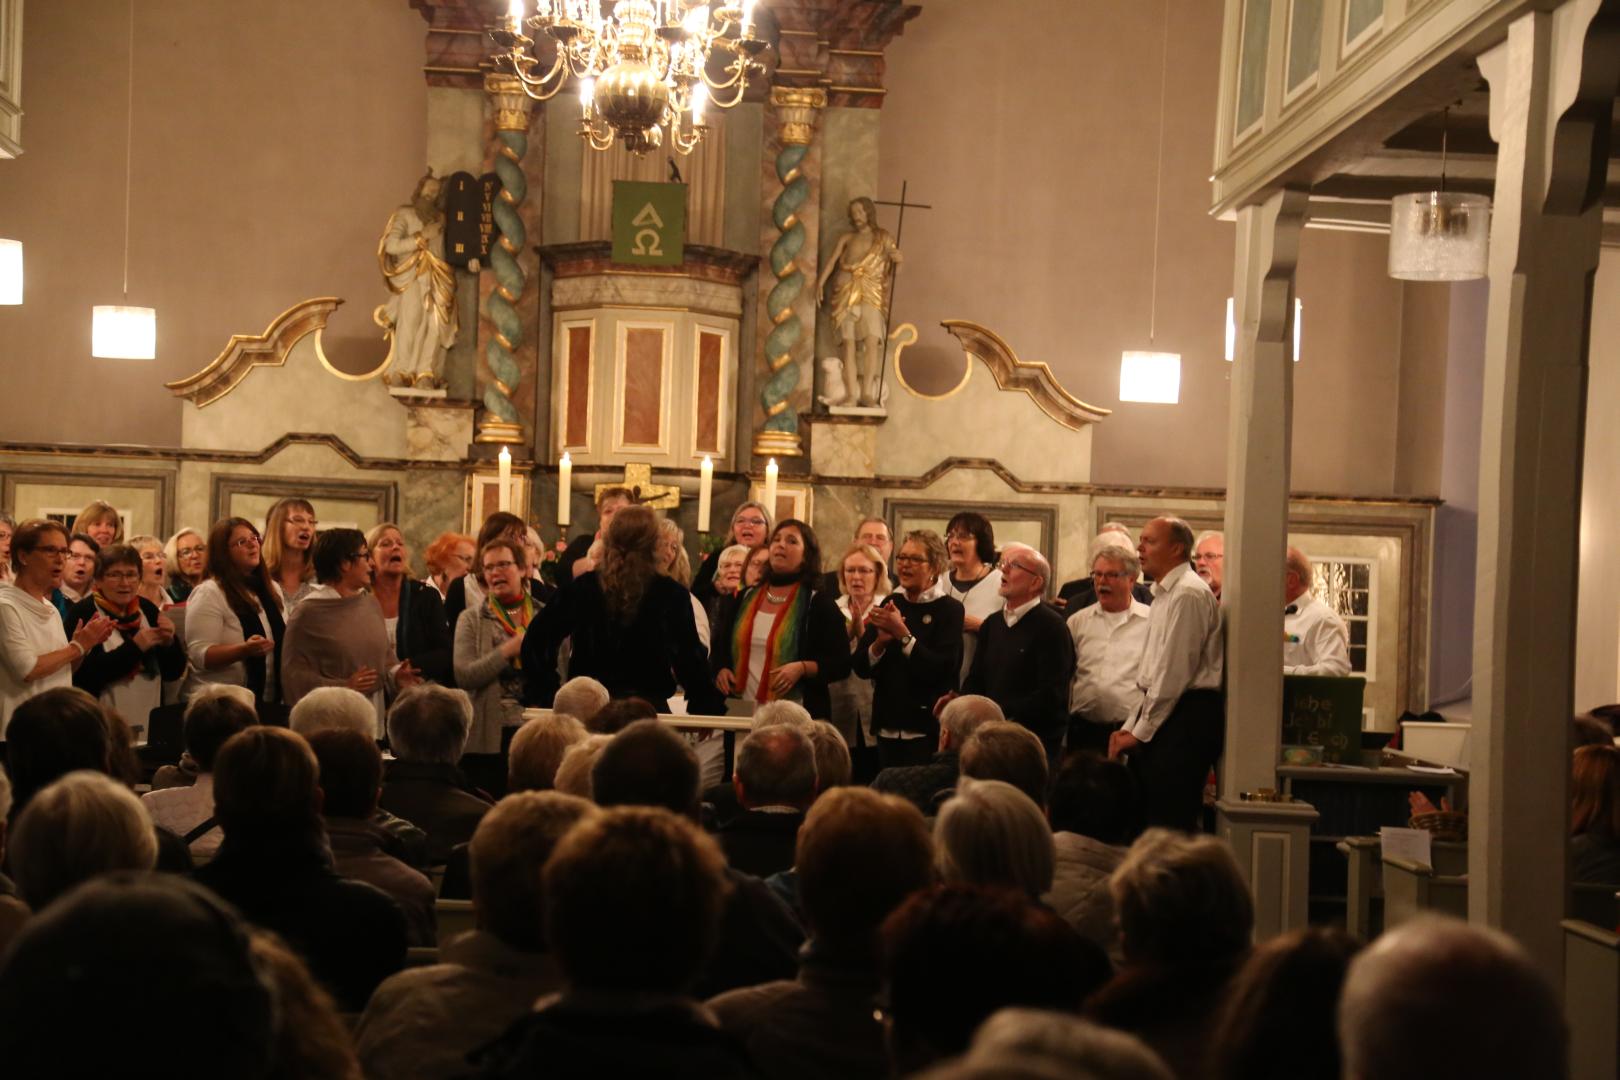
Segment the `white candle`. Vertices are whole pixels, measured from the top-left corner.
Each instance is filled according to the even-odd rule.
[[[512,457],[507,447],[503,446],[499,455],[499,510],[503,512],[509,512],[511,504],[511,477]]]
[[[709,455],[705,455],[700,466],[700,486],[697,516],[697,528],[700,533],[708,533],[710,529],[713,476],[713,461]]]
[[[569,454],[565,452],[559,462],[559,483],[557,519],[559,526],[567,527],[570,523],[570,504],[572,463]]]
[[[773,521],[777,520],[777,492],[779,468],[775,459],[771,458],[768,463],[765,472],[764,502],[769,518]]]
[[[508,17],[512,20],[514,27],[520,29],[525,12],[524,0],[510,0],[508,8]]]

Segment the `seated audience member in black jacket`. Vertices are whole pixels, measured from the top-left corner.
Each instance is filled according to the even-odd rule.
[[[143,568],[139,550],[128,545],[114,544],[102,547],[97,555],[93,592],[70,608],[63,623],[70,638],[81,623],[87,623],[100,613],[113,621],[113,633],[86,653],[83,662],[73,671],[73,682],[125,719],[128,724],[146,729],[151,711],[162,704],[162,682],[177,680],[185,673],[186,658],[172,622],[150,601],[138,595]]]
[[[732,869],[764,878],[789,869],[794,865],[796,838],[806,810],[815,799],[818,788],[814,747],[807,733],[794,725],[776,725],[752,731],[738,747],[733,782],[741,812],[722,824],[717,837]]]
[[[488,796],[471,785],[457,766],[467,741],[471,710],[464,692],[428,684],[409,689],[396,700],[388,713],[388,733],[395,760],[387,763],[379,806],[421,828],[428,835],[428,864],[443,865],[456,845],[469,841],[477,825],[492,804]]]
[[[1051,765],[1058,761],[1067,725],[1067,696],[1075,663],[1074,643],[1061,613],[1041,601],[1052,573],[1044,556],[1023,544],[1008,544],[1003,548],[1001,562],[1003,608],[983,620],[974,659],[962,687],[963,692],[981,694],[997,702],[1008,720],[1021,724],[1039,736]]]
[[[940,698],[955,691],[961,662],[964,609],[961,603],[948,595],[936,594],[936,585],[948,562],[944,542],[932,531],[920,530],[907,535],[895,560],[901,587],[870,613],[867,627],[851,659],[856,674],[874,681],[872,723],[883,768],[925,764],[939,743],[939,726],[932,709]]]
[[[576,577],[541,614],[536,628],[525,636],[521,657],[528,704],[551,708],[559,683],[557,652],[564,639],[571,639],[570,677],[589,676],[604,684],[614,698],[640,697],[664,713],[678,683],[685,694],[690,714],[723,715],[725,702],[714,686],[700,639],[691,595],[679,583],[656,572],[658,521],[652,510],[634,505],[616,512],[608,529],[600,566]]]
[[[877,791],[904,797],[928,816],[933,816],[943,797],[953,791],[960,775],[960,760],[963,747],[975,731],[985,723],[1005,720],[1001,710],[993,701],[980,695],[959,695],[951,700],[940,712],[938,749],[925,764],[884,768],[874,779],[871,786]]]
[[[408,553],[400,528],[392,523],[383,523],[367,532],[367,541],[374,567],[372,594],[381,608],[385,620],[394,620],[390,636],[397,660],[410,662],[424,679],[448,686],[453,684],[451,631],[439,593],[430,583],[410,579]]]
[[[373,886],[340,878],[332,868],[321,818],[317,760],[304,738],[286,729],[258,724],[232,737],[219,752],[214,769],[216,814],[225,835],[215,859],[195,872],[195,879],[238,908],[251,921],[282,936],[335,998],[342,1011],[359,1012],[382,979],[403,967],[406,950],[406,921],[394,901]]]

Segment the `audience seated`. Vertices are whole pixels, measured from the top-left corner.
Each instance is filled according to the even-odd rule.
[[[942,796],[954,789],[960,772],[960,749],[975,730],[987,722],[1005,720],[1000,707],[992,700],[981,695],[961,695],[952,699],[939,714],[940,732],[936,751],[931,761],[920,765],[885,768],[878,773],[872,784],[875,790],[896,794],[906,798],[926,814],[932,814]]]
[[[593,798],[592,777],[594,766],[601,752],[614,737],[610,735],[591,734],[568,748],[564,753],[555,775],[555,790],[585,799]]]
[[[261,930],[249,929],[249,948],[260,972],[274,985],[280,1022],[276,1029],[273,1056],[275,1065],[267,1080],[363,1080],[349,1031],[331,995],[317,984],[306,965],[275,935]]]
[[[406,949],[406,923],[396,903],[373,886],[340,878],[330,867],[321,819],[317,761],[306,740],[289,730],[258,724],[232,737],[221,749],[215,763],[215,811],[226,835],[215,858],[196,872],[196,879],[236,906],[251,921],[284,937],[346,1011],[358,1012],[381,979],[402,967]]]
[[[694,995],[705,1000],[724,991],[792,977],[797,969],[797,955],[805,934],[789,909],[761,880],[727,866],[725,872],[729,886],[716,949],[699,976]],[[610,740],[591,773],[596,803],[604,807],[623,805],[658,806],[695,822],[699,815],[699,764],[691,746],[660,721],[640,721]]]
[[[1440,917],[1421,917],[1407,922],[1380,937],[1351,962],[1340,999],[1338,1022],[1345,1080],[1430,1080],[1438,1076],[1472,1077],[1561,1078],[1568,1075],[1566,1033],[1557,994],[1518,943],[1495,931]]]
[[[588,731],[579,719],[565,713],[554,712],[527,720],[513,735],[508,752],[508,792],[549,790],[554,788],[557,771],[565,753],[569,748],[587,737]]]
[[[1048,815],[1052,830],[1056,858],[1052,889],[1042,898],[1081,935],[1105,948],[1116,964],[1122,961],[1108,880],[1143,827],[1141,801],[1135,779],[1123,764],[1083,752],[1069,756],[1059,769],[1050,789]]]
[[[76,885],[104,873],[121,870],[152,870],[157,860],[157,844],[151,822],[134,793],[103,773],[81,770],[70,773],[38,792],[16,819],[10,838],[10,866],[23,901],[36,913]]]
[[[649,702],[636,696],[611,700],[602,706],[585,725],[590,733],[614,735],[636,721],[647,719],[655,719],[658,715],[657,709]]]
[[[72,771],[84,769],[107,773],[111,740],[102,708],[88,693],[70,686],[45,691],[17,705],[6,730],[6,764],[14,791],[10,818],[14,821],[36,792]]]
[[[194,856],[212,857],[223,836],[214,815],[213,766],[219,750],[230,737],[257,722],[250,691],[226,684],[211,684],[198,689],[185,708],[183,727],[185,753],[197,771],[191,786],[176,786],[147,792],[141,800],[155,823],[180,837]]]
[[[817,790],[818,796],[836,787],[847,786],[852,782],[853,766],[851,751],[843,735],[835,725],[826,720],[812,721],[808,734],[813,746],[817,779]]]
[[[15,884],[6,874],[0,872],[0,954],[4,954],[5,949],[27,920],[30,913],[28,907],[22,900]],[[12,801],[12,787],[5,769],[0,766],[0,866],[6,865],[6,847],[7,827]]]
[[[751,729],[756,730],[778,724],[796,724],[802,726],[808,725],[814,721],[810,713],[802,704],[795,701],[783,699],[767,702],[759,705],[750,719]]]
[[[1349,965],[1362,944],[1342,931],[1316,928],[1286,933],[1257,946],[1228,989],[1228,997],[1216,1027],[1213,1075],[1220,1080],[1290,1080],[1299,1076],[1335,1080],[1340,1076],[1340,1050],[1335,1022],[1340,994]]]
[[[716,844],[686,818],[662,809],[622,807],[583,822],[562,838],[542,872],[546,933],[567,985],[478,1056],[484,1078],[664,1078],[718,1080],[751,1075],[746,1056],[734,1038],[718,1029],[711,1014],[689,996],[716,941],[728,889],[724,860]],[[693,760],[690,808],[697,807],[696,764]]]
[[[806,729],[797,725],[779,724],[749,732],[737,749],[733,783],[741,812],[723,823],[717,835],[731,867],[762,878],[792,867],[798,829],[818,790],[814,746]]]
[[[887,919],[882,930],[890,1050],[895,1075],[903,1076],[965,1050],[980,1023],[1004,1006],[1020,1005],[1071,1013],[1108,977],[1109,963],[1100,949],[1076,935],[1060,918],[1014,891],[963,885],[942,885],[915,894]]]
[[[960,762],[961,776],[984,780],[999,780],[1009,783],[1023,791],[1038,807],[1045,808],[1050,775],[1048,760],[1040,739],[1022,724],[1002,720],[981,723],[964,742]]]
[[[326,686],[311,690],[290,709],[289,728],[307,739],[318,731],[337,729],[355,730],[374,737],[376,728],[376,717],[374,705],[365,695],[346,687],[338,686]]]
[[[967,1053],[952,1063],[918,1074],[920,1080],[1001,1080],[1011,1077],[1033,1080],[1175,1080],[1164,1062],[1136,1038],[1082,1019],[1050,1011],[1012,1007],[998,1011],[980,1026]]]
[[[1207,1051],[1217,1010],[1230,979],[1247,957],[1253,928],[1253,908],[1249,889],[1227,844],[1216,839],[1155,828],[1144,833],[1132,846],[1109,882],[1119,926],[1124,967],[1088,1004],[1089,1015],[1103,1023],[1136,1035],[1163,1057],[1181,1080],[1211,1075]]]
[[[880,1080],[890,1075],[881,1021],[876,1016],[880,986],[878,932],[883,920],[911,894],[932,881],[932,846],[922,814],[905,800],[849,786],[823,794],[809,812],[799,833],[796,859],[798,886],[810,934],[796,977],[722,994],[708,1002],[724,1028],[742,1039],[760,1075],[768,1080],[815,1080],[822,1077]]]
[[[1620,889],[1620,749],[1611,744],[1579,746],[1573,756],[1571,791],[1572,804],[1570,853],[1572,878],[1576,882],[1609,885]]]
[[[313,733],[307,740],[317,759],[322,799],[321,811],[336,872],[343,878],[371,884],[395,900],[405,918],[408,946],[430,947],[436,943],[435,887],[428,878],[388,852],[392,839],[372,820],[382,780],[383,761],[374,739],[362,732],[344,729],[329,729]]]
[[[575,717],[590,730],[589,725],[596,715],[610,700],[609,691],[600,681],[588,676],[576,676],[563,683],[556,693],[552,707],[554,712]]]
[[[396,759],[388,763],[379,804],[388,811],[412,823],[428,833],[427,858],[431,865],[444,864],[454,846],[467,841],[492,802],[469,784],[457,767],[466,744],[472,720],[471,704],[465,693],[426,683],[403,692],[387,713],[389,742]]]
[[[943,804],[935,824],[936,858],[941,880],[949,884],[968,884],[1021,890],[1034,902],[1051,889],[1053,878],[1054,855],[1052,833],[1040,809],[1022,791],[1003,781],[961,778],[955,795]]]
[[[481,820],[470,844],[473,901],[478,929],[442,944],[438,964],[405,970],[387,978],[373,995],[354,1035],[367,1080],[446,1080],[466,1073],[468,1052],[491,1041],[530,1009],[536,1000],[561,988],[561,976],[543,938],[540,914],[544,906],[540,871],[567,830],[599,813],[588,801],[554,792],[530,792],[506,796]]]

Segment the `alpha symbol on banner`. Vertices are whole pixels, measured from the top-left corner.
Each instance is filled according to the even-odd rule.
[[[638,255],[661,256],[663,252],[661,244],[660,230],[664,228],[664,221],[649,201],[632,219],[632,225],[638,227],[638,231],[635,235],[632,253]]]

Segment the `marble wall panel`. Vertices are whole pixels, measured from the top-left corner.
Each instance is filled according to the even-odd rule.
[[[658,447],[663,441],[664,389],[664,371],[668,333],[664,329],[644,328],[626,328],[624,332],[624,363],[621,391],[623,395],[621,437],[621,445]]]
[[[567,327],[567,388],[565,445],[569,447],[586,447],[589,443],[591,415],[590,404],[592,376],[592,356],[594,323],[587,325]]]
[[[406,439],[408,456],[414,460],[461,461],[466,457],[473,438],[473,410],[471,406],[438,405],[413,405],[406,409]]]
[[[876,473],[876,454],[877,426],[869,424],[858,424],[813,420],[813,435],[810,448],[812,473],[817,476],[870,477]]]
[[[696,364],[696,400],[695,447],[698,452],[717,454],[721,452],[721,414],[723,403],[722,379],[725,338],[722,334],[699,331]]]

